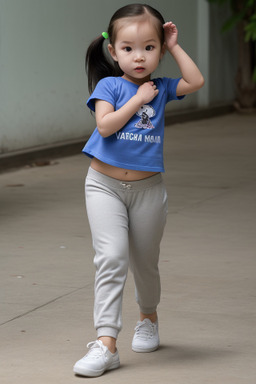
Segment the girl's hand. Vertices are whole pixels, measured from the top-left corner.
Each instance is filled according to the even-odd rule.
[[[165,42],[167,49],[171,52],[174,47],[178,44],[178,32],[177,28],[175,24],[171,22],[167,22],[163,25],[165,36]]]
[[[153,81],[148,81],[150,82],[146,82],[139,87],[136,95],[141,99],[141,105],[146,104],[150,102],[156,97],[159,92],[159,91]]]

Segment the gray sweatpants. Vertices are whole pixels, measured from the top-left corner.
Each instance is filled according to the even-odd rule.
[[[167,215],[167,196],[165,187],[160,173],[146,179],[130,182],[125,182],[109,177],[89,168],[85,186],[87,212],[92,235],[93,245],[95,251],[94,264],[96,268],[95,287],[94,320],[97,336],[110,336],[116,338],[122,327],[122,298],[129,265],[133,274],[135,283],[136,300],[142,313],[149,314],[155,312],[160,300],[160,279],[158,266],[160,246]]]

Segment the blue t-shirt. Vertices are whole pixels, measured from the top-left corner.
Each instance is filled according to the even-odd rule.
[[[147,105],[143,105],[121,130],[108,137],[104,138],[99,134],[97,126],[83,149],[84,153],[91,158],[95,157],[103,162],[117,167],[134,170],[160,172],[164,172],[163,153],[164,127],[164,115],[166,103],[172,100],[179,100],[184,97],[176,97],[177,85],[180,79],[162,78],[152,79],[156,85],[159,92],[157,96]],[[99,81],[94,91],[91,95],[87,102],[88,107],[95,112],[95,100],[100,99],[108,102],[114,106],[114,110],[118,110],[132,97],[136,94],[139,86],[120,77],[106,77]]]

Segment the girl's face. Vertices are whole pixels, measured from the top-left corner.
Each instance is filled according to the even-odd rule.
[[[116,31],[116,38],[114,46],[109,44],[108,48],[111,55],[114,60],[117,61],[121,69],[124,73],[123,78],[136,84],[140,85],[150,80],[150,76],[157,68],[160,60],[163,56],[165,51],[165,47],[161,45],[160,39],[153,19],[137,17],[137,21],[132,21],[128,18],[117,21]]]

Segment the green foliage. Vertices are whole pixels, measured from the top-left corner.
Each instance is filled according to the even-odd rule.
[[[244,22],[245,42],[256,42],[256,0],[206,0],[210,3],[214,3],[220,5],[224,5],[222,4],[228,3],[231,11],[231,17],[223,24],[222,31],[224,32],[231,29],[239,23]],[[256,68],[255,66],[253,76],[253,81],[256,82]]]
[[[256,0],[208,0],[209,3],[214,3],[220,5],[224,5],[222,4],[228,3],[232,13],[231,17],[227,20],[223,26],[222,31],[226,31],[232,28],[242,21],[245,21],[246,25],[245,27],[246,37],[246,41],[252,40],[255,41],[256,39]]]
[[[245,37],[245,41],[247,42],[251,40],[254,41],[256,41],[256,13],[250,17],[248,24],[245,27],[245,33],[246,31]]]

